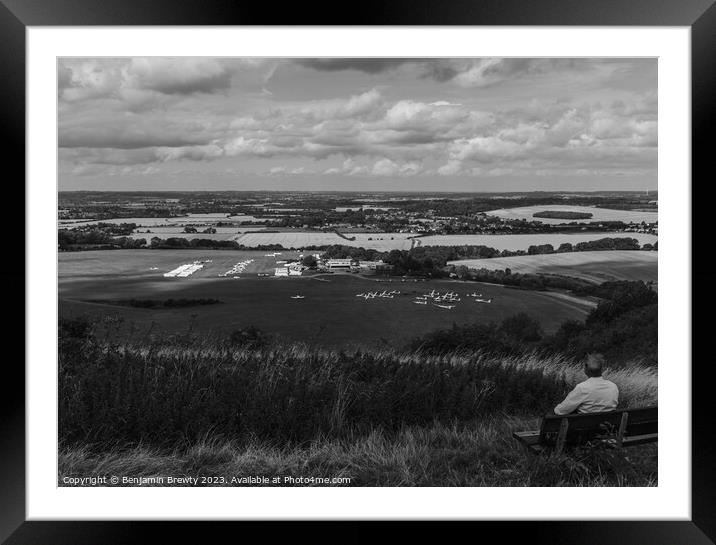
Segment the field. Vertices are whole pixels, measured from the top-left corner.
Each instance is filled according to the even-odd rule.
[[[73,227],[89,225],[93,225],[100,223],[120,224],[125,223],[134,223],[138,226],[145,227],[167,226],[191,224],[210,224],[230,221],[237,222],[250,221],[256,223],[261,223],[267,221],[265,218],[257,218],[253,216],[246,215],[236,216],[230,216],[223,214],[191,214],[184,216],[167,218],[145,217],[134,217],[99,220],[58,220],[58,227]]]
[[[287,251],[275,256],[269,256],[275,252],[222,250],[115,250],[105,251],[59,253],[58,273],[61,286],[64,281],[110,278],[118,280],[152,280],[161,279],[163,274],[185,263],[210,260],[202,270],[192,275],[192,279],[205,278],[213,278],[231,269],[236,263],[249,259],[255,260],[244,271],[246,276],[254,276],[258,273],[273,272],[277,261],[299,257],[299,252]]]
[[[619,210],[581,206],[559,205],[540,205],[493,210],[486,213],[503,218],[517,220],[524,219],[530,221],[540,221],[547,224],[571,223],[573,221],[583,222],[616,221],[640,223],[644,221],[648,223],[658,222],[658,212],[626,210]],[[592,218],[584,220],[572,220],[553,218],[533,218],[534,212],[557,211],[592,213]]]
[[[119,333],[129,337],[138,328],[142,331],[186,332],[190,329],[208,333],[227,333],[250,325],[289,340],[312,342],[328,346],[347,345],[398,346],[429,331],[457,324],[498,321],[519,312],[526,312],[540,320],[544,329],[550,333],[567,319],[583,319],[593,307],[593,303],[550,293],[516,290],[499,286],[446,280],[417,282],[394,279],[389,282],[342,274],[290,278],[256,277],[258,272],[272,272],[276,260],[296,255],[288,251],[277,257],[266,257],[265,252],[170,250],[117,250],[59,254],[59,312],[61,316],[91,315],[97,317],[121,317],[124,325]],[[187,309],[139,309],[90,302],[94,300],[124,300],[130,299],[211,298],[222,300],[223,304]],[[414,296],[433,290],[454,291],[462,296],[453,309],[413,304]],[[164,278],[163,274],[185,263],[209,259],[213,260],[189,278]],[[238,279],[217,277],[240,261],[255,259]],[[366,300],[355,295],[369,291],[402,291],[392,299],[378,298]],[[465,295],[476,290],[493,303],[481,305]],[[304,295],[304,299],[291,299],[296,294]]]
[[[561,243],[570,243],[574,245],[580,242],[585,242],[607,238],[621,238],[626,237],[635,239],[642,245],[646,243],[652,244],[658,240],[658,236],[641,233],[611,232],[607,233],[556,234],[526,234],[504,235],[438,235],[418,238],[422,246],[449,246],[472,245],[483,245],[500,250],[526,250],[532,245],[552,244],[556,249]]]
[[[492,270],[503,270],[507,268],[519,273],[537,273],[561,275],[580,278],[592,282],[598,283],[615,280],[629,280],[658,281],[658,252],[640,251],[592,251],[552,254],[508,257],[503,258],[463,260],[450,262],[451,265],[464,265],[471,268],[484,268]]]
[[[356,241],[347,240],[333,233],[307,232],[292,232],[272,233],[252,232],[235,237],[236,242],[247,247],[272,244],[279,244],[288,248],[298,248],[336,244],[386,251],[395,249],[404,250],[410,249],[414,239],[416,245],[431,246],[485,245],[500,250],[527,250],[530,245],[551,244],[556,248],[562,243],[567,242],[574,244],[585,241],[590,241],[610,237],[629,237],[637,239],[640,244],[657,242],[656,235],[637,233],[590,233],[568,234],[528,234],[506,235],[435,235],[411,239],[409,233],[350,233],[350,237],[356,236]]]

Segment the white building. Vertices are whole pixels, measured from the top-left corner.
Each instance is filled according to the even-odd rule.
[[[325,263],[326,268],[333,270],[338,270],[342,269],[346,270],[350,269],[352,263],[352,259],[328,259]]]
[[[379,261],[360,261],[358,262],[358,266],[363,269],[376,270],[378,266],[383,266],[384,264],[385,263],[381,260],[377,260]]]

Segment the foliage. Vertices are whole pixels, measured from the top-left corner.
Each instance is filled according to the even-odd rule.
[[[229,344],[232,346],[253,349],[263,348],[267,346],[271,340],[269,336],[254,326],[246,326],[248,327],[233,331],[229,337]]]
[[[589,219],[593,217],[593,214],[588,212],[560,211],[549,210],[546,210],[533,213],[533,217],[540,218],[570,219],[578,220],[579,219]]]
[[[150,309],[167,308],[182,308],[196,306],[202,306],[223,303],[219,299],[209,298],[188,299],[184,298],[176,299],[171,298],[164,300],[138,299],[133,298],[128,300],[92,300],[92,302],[101,302],[107,304],[122,306],[127,306],[137,308],[146,308]]]

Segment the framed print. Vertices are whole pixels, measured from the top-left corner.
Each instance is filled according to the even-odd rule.
[[[16,257],[8,261],[7,281],[25,286],[25,369],[11,367],[11,395],[5,398],[3,533],[10,543],[135,541],[129,521],[141,520],[191,535],[180,521],[468,521],[499,528],[503,536],[557,543],[594,543],[615,539],[644,543],[710,543],[716,534],[708,380],[703,363],[692,364],[692,337],[709,323],[692,314],[692,282],[709,302],[705,266],[692,270],[692,253],[708,230],[691,228],[707,196],[692,200],[693,179],[704,176],[712,114],[715,8],[708,2],[666,3],[660,11],[645,3],[545,2],[533,4],[450,3],[437,10],[426,1],[405,12],[393,4],[363,5],[355,19],[320,19],[320,6],[277,13],[210,3],[144,7],[125,4],[7,2],[3,9],[7,158],[21,169],[9,184],[26,204],[24,278]]]

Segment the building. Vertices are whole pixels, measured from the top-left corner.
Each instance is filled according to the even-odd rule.
[[[301,276],[304,268],[300,262],[292,262],[286,265],[289,276]]]
[[[350,270],[352,262],[352,259],[329,259],[325,261],[325,267],[330,270]]]
[[[379,267],[383,266],[384,264],[385,263],[381,260],[377,260],[379,261],[358,261],[358,267],[361,269],[375,270]]]
[[[285,267],[276,267],[275,270],[275,276],[288,276],[289,272],[287,268]]]

